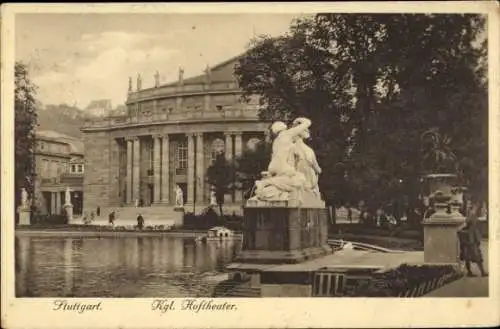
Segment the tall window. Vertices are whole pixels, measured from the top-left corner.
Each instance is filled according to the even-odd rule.
[[[224,153],[225,147],[225,142],[221,139],[217,138],[212,142],[211,153],[211,163],[214,163],[218,154],[223,153]]]
[[[187,140],[183,140],[183,141],[178,142],[176,150],[176,173],[179,174],[185,174],[188,166],[188,149]]]
[[[154,161],[154,152],[153,143],[151,143],[149,149],[149,170],[152,171],[154,166],[153,167]]]

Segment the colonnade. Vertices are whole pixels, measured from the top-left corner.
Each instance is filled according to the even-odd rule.
[[[187,140],[187,204],[191,204],[195,202],[195,193],[196,195],[196,202],[204,203],[205,185],[205,172],[210,163],[205,163],[204,144],[204,132],[185,133]],[[167,134],[152,135],[153,145],[153,178],[154,190],[153,203],[158,204],[168,204],[170,199],[173,198],[171,188],[170,180],[175,178],[175,169],[173,170],[174,174],[170,175],[169,165],[173,162],[174,168],[178,165],[170,159],[170,136]],[[140,169],[141,161],[140,157],[141,153],[141,142],[139,136],[125,137],[126,145],[126,204],[133,204],[141,198]],[[243,147],[242,132],[225,132],[225,155],[227,160],[231,161],[242,154]],[[243,200],[241,191],[236,191],[232,201],[239,202]]]

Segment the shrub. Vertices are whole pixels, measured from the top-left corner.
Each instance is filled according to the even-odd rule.
[[[403,264],[397,268],[375,275],[371,281],[346,289],[344,296],[357,297],[397,297],[401,295],[405,295],[408,291],[411,291],[420,285],[436,279],[445,278],[447,282],[455,279],[460,276],[459,272],[451,265],[438,266],[424,265],[409,265]]]
[[[68,224],[68,220],[66,215],[40,215],[36,214],[31,216],[31,224],[34,225],[45,226],[45,225],[49,226],[56,225],[64,225]]]

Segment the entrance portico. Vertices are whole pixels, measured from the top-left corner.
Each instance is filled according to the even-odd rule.
[[[175,188],[177,184],[183,189],[186,205],[199,204],[209,204],[210,187],[206,183],[205,173],[207,169],[215,158],[215,154],[221,147],[228,161],[234,161],[242,154],[244,147],[244,139],[248,140],[262,135],[261,131],[253,132],[192,132],[181,134],[158,134],[130,136],[115,139],[116,144],[119,145],[119,158],[126,162],[119,165],[127,170],[118,171],[118,178],[126,192],[121,195],[121,203],[132,206],[138,203],[146,206],[173,205],[175,201]],[[243,198],[240,190],[226,196],[227,203],[241,202]]]

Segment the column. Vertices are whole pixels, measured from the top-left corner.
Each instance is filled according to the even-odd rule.
[[[162,203],[169,204],[169,191],[170,193],[169,181],[169,135],[164,135],[162,140],[163,144],[162,149],[162,159],[161,178],[162,190],[161,195]]]
[[[140,141],[139,137],[134,137],[133,142],[133,185],[132,189],[133,203],[137,200],[139,200],[140,192]]]
[[[242,154],[243,145],[242,140],[242,133],[240,132],[236,132],[235,134],[234,149],[234,153],[235,159],[238,159]],[[243,192],[240,188],[235,191],[235,201],[240,203],[243,199]]]
[[[56,195],[57,197],[56,193],[52,192],[51,193],[51,213],[52,215],[56,214]]]
[[[204,203],[204,176],[205,172],[204,167],[204,150],[203,143],[204,145],[203,133],[197,133],[196,136],[196,199],[197,203]]]
[[[161,187],[161,156],[160,152],[161,148],[161,137],[159,136],[153,136],[154,150],[154,166],[153,170],[154,178],[154,198],[153,202],[156,204],[160,203]]]
[[[226,132],[225,134],[224,132],[225,138],[225,157],[228,162],[231,162],[233,159],[233,144],[232,133],[230,133]],[[224,198],[225,199],[225,203],[230,203],[234,202],[234,197],[233,199],[234,193],[232,192],[227,193]]]
[[[232,160],[233,156],[233,146],[232,139],[232,135],[233,134],[225,132],[227,133],[224,133],[225,137],[225,156],[228,161]]]
[[[133,151],[133,141],[130,137],[126,139],[127,147],[127,157],[126,178],[126,203],[129,204],[133,203],[134,201],[132,197],[132,190],[133,192],[132,186],[133,178],[132,180],[133,171],[132,173],[133,166],[133,162],[132,164],[133,159],[132,155]]]
[[[59,192],[55,192],[55,198],[56,202],[55,203],[56,207],[55,209],[56,215],[59,215],[61,213],[60,209],[61,199],[60,201],[61,195],[60,197],[60,192],[58,191]]]
[[[194,198],[194,173],[195,175],[194,168],[195,163],[194,140],[194,136],[191,132],[187,134],[188,142],[188,169],[187,176],[188,174],[187,181],[187,203],[189,204],[193,204]]]

